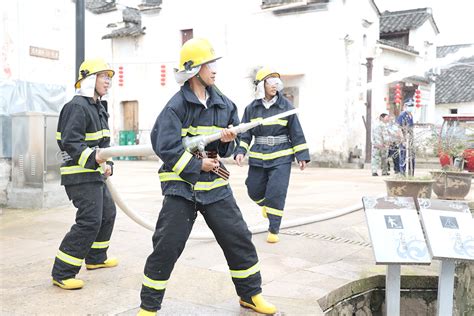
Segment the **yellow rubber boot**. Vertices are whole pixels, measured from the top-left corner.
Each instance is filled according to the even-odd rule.
[[[266,301],[261,294],[257,294],[257,295],[251,297],[251,302],[247,302],[241,299],[239,302],[241,306],[248,308],[250,308],[259,313],[271,315],[271,314],[275,314],[277,312],[277,308],[272,304]]]
[[[89,270],[93,270],[103,268],[110,268],[114,267],[118,265],[118,259],[116,258],[108,258],[104,263],[100,264],[86,264],[86,268]]]
[[[71,290],[80,289],[84,286],[84,282],[82,280],[73,278],[69,278],[71,279],[61,280],[57,280],[53,279],[52,282],[55,285],[63,289],[67,290]]]
[[[137,316],[153,316],[157,315],[157,312],[153,312],[144,310],[145,309],[140,308],[138,313]]]
[[[269,232],[267,236],[267,242],[270,243],[275,243],[279,242],[279,239],[278,234],[274,234],[270,232]]]
[[[262,215],[264,218],[268,218],[267,211],[266,213],[266,208],[264,205],[262,208]]]

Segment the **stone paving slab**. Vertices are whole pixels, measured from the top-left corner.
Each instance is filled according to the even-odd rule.
[[[93,271],[82,269],[78,276],[85,281],[85,288],[77,291],[65,291],[51,285],[50,272],[59,243],[74,221],[75,209],[70,205],[46,209],[4,209],[0,219],[0,315],[136,315],[140,301],[139,296],[144,263],[152,248],[151,238],[152,233],[133,222],[119,209],[109,253],[121,259],[118,268]],[[317,300],[338,287],[365,277],[384,274],[385,266],[375,266],[363,211],[357,211],[341,217],[282,230],[280,244],[266,244],[265,234],[255,234],[253,239],[258,251],[262,271],[264,295],[280,309],[279,315],[323,315]],[[240,307],[221,249],[214,240],[189,240],[185,249],[172,274],[160,315],[258,315],[252,311]],[[370,177],[370,170],[356,169],[331,169],[309,168],[303,172],[295,168],[292,174],[285,213],[286,220],[322,214],[359,203],[364,195],[376,196],[386,194],[382,177]],[[135,210],[152,222],[156,220],[162,201],[157,172],[159,165],[157,161],[117,161],[113,181],[122,198]],[[239,206],[249,226],[265,224],[258,207],[248,198],[244,183],[248,168],[230,164],[231,184]],[[411,275],[421,274],[436,275],[439,266],[435,261],[431,266],[403,267],[402,274]],[[199,215],[193,230],[207,231],[203,218]],[[472,191],[469,198],[474,199]]]

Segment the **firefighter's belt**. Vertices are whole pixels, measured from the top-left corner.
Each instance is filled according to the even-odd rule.
[[[209,158],[213,159],[217,158],[217,151],[209,151],[199,152],[199,151],[194,153],[195,156],[201,159],[204,158]],[[228,180],[230,175],[229,171],[225,170],[225,169],[218,166],[211,170],[214,173],[225,180]]]
[[[270,146],[273,146],[289,142],[289,139],[287,135],[279,135],[275,136],[257,136],[255,139],[255,144],[262,144]]]

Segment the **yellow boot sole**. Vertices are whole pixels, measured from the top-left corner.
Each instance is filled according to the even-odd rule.
[[[71,279],[61,280],[57,280],[53,279],[52,281],[53,285],[55,285],[63,289],[68,290],[75,290],[80,289],[84,286],[84,282],[81,280],[80,279],[70,278]]]
[[[109,258],[111,259],[107,259],[104,263],[100,264],[86,264],[86,268],[89,270],[93,270],[103,268],[110,268],[114,267],[118,265],[118,259],[116,258]]]

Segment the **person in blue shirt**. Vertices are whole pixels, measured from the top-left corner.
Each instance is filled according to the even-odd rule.
[[[279,241],[278,235],[281,223],[289,182],[292,162],[296,159],[302,171],[310,161],[310,156],[302,128],[297,115],[294,114],[274,121],[265,123],[241,134],[239,146],[234,156],[236,163],[240,166],[246,154],[249,158],[249,168],[246,183],[249,197],[262,208],[262,215],[269,220],[269,226],[267,238],[267,242],[274,243]],[[267,67],[263,67],[257,72],[255,81],[256,91],[256,99],[246,107],[243,117],[242,123],[260,120],[295,108],[290,101],[282,95],[281,91],[283,87],[279,73]],[[251,146],[252,138],[254,142]]]
[[[404,103],[404,111],[400,114],[396,120],[398,125],[399,125],[403,135],[403,140],[399,147],[399,169],[401,174],[405,176],[408,172],[408,175],[413,176],[415,167],[414,135],[414,131],[413,130],[414,126],[413,115],[415,108],[413,99],[407,99]]]
[[[216,168],[226,169],[218,157],[228,157],[233,154],[236,144],[236,133],[227,127],[239,124],[237,109],[234,103],[219,91],[214,84],[217,72],[216,67],[217,58],[208,40],[195,38],[187,41],[181,49],[179,68],[175,74],[176,81],[183,86],[168,102],[157,118],[151,134],[152,147],[163,163],[159,171],[159,176],[164,197],[163,203],[153,236],[153,250],[146,262],[141,292],[141,303],[138,316],[156,315],[156,311],[160,309],[168,281],[175,264],[183,250],[199,211],[204,218],[224,253],[239,300],[240,305],[264,314],[273,314],[277,311],[276,307],[263,298],[261,286],[262,282],[256,249],[251,240],[252,236],[237,205],[228,182]],[[183,145],[183,137],[188,136],[206,135],[220,133],[220,139],[208,144],[201,153],[188,152]],[[201,287],[197,284],[195,292]]]

